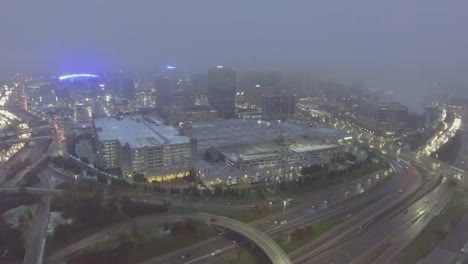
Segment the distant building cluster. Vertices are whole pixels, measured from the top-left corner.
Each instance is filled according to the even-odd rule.
[[[356,121],[359,126],[371,132],[381,136],[387,136],[396,135],[405,130],[408,116],[408,109],[407,107],[396,102],[389,102],[365,100],[359,105],[356,116]]]
[[[218,167],[234,170],[233,175],[240,174],[244,175],[246,171],[269,168],[296,167],[328,163],[340,157],[352,141],[351,137],[334,129],[318,128],[309,128],[291,123],[278,121],[271,122],[251,120],[233,119],[229,120],[217,119],[206,121],[196,121],[185,127],[183,131],[169,125],[165,125],[162,121],[151,117],[134,115],[134,116],[99,118],[94,120],[94,137],[98,155],[97,166],[105,170],[117,169],[121,171],[123,175],[130,177],[136,173],[141,173],[150,180],[162,181],[187,176],[192,168],[199,171],[204,171],[209,177],[211,169]]]
[[[348,135],[337,130],[320,126],[333,127],[328,123],[329,117],[342,116],[375,135],[394,136],[405,130],[408,118],[408,108],[398,103],[375,100],[365,100],[361,93],[355,93],[348,89],[345,95],[341,86],[332,85],[327,82],[314,82],[307,76],[296,75],[286,76],[276,73],[251,73],[239,76],[232,68],[220,65],[210,68],[206,73],[186,75],[176,67],[170,65],[155,70],[149,74],[132,74],[121,72],[102,74],[75,74],[58,77],[41,78],[25,86],[25,107],[57,117],[71,140],[81,133],[93,133],[95,148],[89,144],[81,144],[78,153],[84,156],[90,151],[97,151],[87,158],[101,169],[118,172],[127,177],[140,173],[152,180],[158,181],[187,176],[192,168],[205,177],[250,176],[288,168],[299,172],[301,167],[329,163],[341,157],[349,148],[353,139]],[[426,107],[424,116],[426,128],[439,116],[437,107]],[[310,93],[311,87],[315,89],[315,96],[303,96]]]

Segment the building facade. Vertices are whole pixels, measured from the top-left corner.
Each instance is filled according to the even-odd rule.
[[[294,118],[295,113],[296,101],[296,97],[291,95],[270,95],[268,96],[263,96],[262,119],[266,121],[280,120],[283,121]]]
[[[225,118],[231,118],[235,116],[236,108],[235,104],[236,96],[236,72],[232,69],[221,66],[218,66],[208,71],[208,89],[207,94],[208,100],[212,107],[216,109],[219,115]]]
[[[216,118],[218,114],[216,110],[208,106],[192,106],[190,107],[184,107],[178,108],[172,113],[171,118],[171,123],[178,126],[182,126],[193,122],[200,121],[208,121]]]
[[[191,166],[192,144],[189,138],[181,135],[175,128],[165,125],[159,120],[153,118],[136,116],[121,118],[105,118],[95,119],[93,123],[95,133],[94,137],[98,155],[98,166],[103,169],[120,169],[123,175],[131,177],[135,173],[141,173],[147,177],[150,181],[156,180],[157,181],[187,176]]]
[[[266,145],[264,144],[253,147],[251,146],[244,148],[238,146],[234,152],[232,148],[219,149],[222,156],[227,164],[238,169],[265,168],[273,167],[281,165],[296,164],[305,164],[309,165],[326,164],[339,157],[343,152],[342,148],[338,145],[330,144],[317,145],[317,144],[304,145],[288,144],[282,145],[270,144]],[[258,151],[259,148],[263,151]]]
[[[134,100],[136,92],[135,85],[135,81],[131,77],[126,75],[122,73],[110,73],[105,76],[105,90],[110,93],[117,97],[130,100]]]
[[[356,119],[357,124],[375,134],[383,136],[393,136],[399,133],[405,129],[408,116],[408,108],[405,106],[395,102],[388,102],[365,100],[358,108]]]
[[[171,82],[169,78],[169,77],[160,76],[156,78],[155,85],[155,97],[156,107],[160,109],[162,109],[170,105]]]
[[[207,94],[208,82],[208,75],[206,74],[194,74],[190,76],[190,85],[194,93],[197,97],[201,96],[205,96]]]

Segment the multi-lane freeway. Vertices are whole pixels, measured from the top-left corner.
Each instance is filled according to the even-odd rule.
[[[290,220],[289,224],[286,226],[275,225],[273,222],[284,217],[282,212],[261,220],[251,223],[262,230],[270,229],[270,232],[279,232],[280,228],[293,230],[295,227],[299,227],[311,222],[312,223],[347,210],[351,207],[360,205],[373,199],[368,197],[368,200],[358,199],[351,204],[338,206],[337,204],[360,194],[363,187],[368,191],[374,185],[385,177],[383,172],[379,172],[368,175],[356,180],[329,189],[320,193],[310,194],[302,198],[304,204],[287,209],[285,217]],[[197,252],[201,253],[205,252],[204,256],[212,253],[206,250],[217,246],[221,246],[225,239],[219,238],[211,243],[197,244],[201,247]],[[92,245],[94,239],[86,239],[69,246],[72,248],[79,249]],[[152,263],[169,263],[164,258],[168,259],[172,258],[164,255],[162,260],[156,260]],[[205,206],[211,206],[207,200],[199,204]],[[400,179],[396,176],[391,184],[395,184]],[[223,204],[217,206],[223,206],[229,209],[232,205]],[[179,256],[174,256],[178,263],[182,263]],[[62,256],[66,256],[58,250],[57,255]],[[232,245],[232,241],[228,241],[227,246]],[[376,174],[380,174],[378,178]],[[372,193],[370,190],[369,195]]]
[[[317,200],[311,200],[309,204],[283,217],[282,216],[259,221],[252,223],[255,227],[273,238],[281,234],[286,234],[300,228],[320,222],[332,216],[342,214],[354,208],[380,200],[387,196],[391,196],[399,189],[405,190],[417,187],[420,182],[416,177],[412,178],[408,178],[402,166],[395,161],[391,161],[392,168],[396,171],[395,179],[384,188],[374,192],[370,191],[347,202],[343,202],[343,197],[345,193],[340,192],[323,197]],[[233,244],[231,240],[220,237],[212,242],[201,245],[195,245],[178,251],[179,254],[171,253],[167,255],[158,257],[144,263],[169,263],[173,264],[178,263],[223,263],[237,258],[236,251],[232,250],[238,245]],[[181,254],[191,254],[193,259],[187,260],[179,258]],[[287,223],[283,225],[274,224],[273,219],[281,220],[286,219]],[[219,249],[222,253],[213,257],[211,253]],[[386,206],[383,200],[379,207]],[[328,199],[326,205],[323,199]],[[347,221],[352,221],[353,217]]]
[[[300,263],[362,263],[371,258],[374,263],[393,263],[399,252],[415,238],[424,227],[428,224],[432,217],[438,214],[450,200],[454,190],[454,188],[447,183],[443,183],[414,203],[408,207],[401,210],[394,216],[384,221],[371,226],[365,230],[361,230],[357,232],[346,241],[309,259],[301,259]]]
[[[26,253],[23,262],[25,264],[41,264],[44,256],[44,251],[45,247],[47,230],[50,214],[50,205],[51,197],[45,194],[41,199],[35,211],[33,216],[33,220],[31,226],[28,236],[26,247]],[[50,185],[48,175],[40,173],[39,177],[41,186],[46,189],[50,188]]]

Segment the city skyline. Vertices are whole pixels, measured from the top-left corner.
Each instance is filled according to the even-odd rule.
[[[0,9],[0,263],[139,264],[157,263],[186,264],[302,264],[328,263],[423,264],[468,263],[468,63],[467,2],[459,0],[327,1],[242,0],[230,2],[215,0],[180,1],[122,0],[43,1],[3,0]]]
[[[113,1],[112,13],[108,12],[108,0],[96,1],[84,1],[77,5],[71,5],[58,1],[37,3],[31,2],[26,9],[19,1],[7,1],[2,4],[0,26],[6,40],[0,54],[3,59],[0,63],[0,74],[5,77],[13,71],[24,71],[28,72],[49,71],[75,72],[80,71],[148,71],[156,64],[184,65],[186,72],[196,73],[217,64],[229,65],[241,74],[245,71],[260,70],[298,71],[323,75],[341,81],[359,81],[371,86],[389,89],[406,90],[426,88],[436,82],[444,87],[467,85],[468,57],[459,51],[468,40],[459,24],[468,24],[462,10],[466,10],[466,3],[430,1],[409,4],[406,0],[378,4],[373,1],[363,1],[359,4],[343,2],[338,4],[298,2],[294,4],[277,1],[268,1],[268,9],[262,8],[266,2],[251,3],[247,1],[220,4],[214,1],[202,1],[181,6],[174,3],[156,3],[144,2],[137,5],[124,1]],[[86,19],[82,19],[82,14],[86,14]]]

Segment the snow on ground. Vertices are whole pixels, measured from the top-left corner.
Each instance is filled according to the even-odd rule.
[[[12,225],[13,229],[19,226],[21,221],[20,222],[21,219],[25,220],[29,220],[29,216],[33,215],[35,209],[37,205],[33,204],[34,205],[22,205],[18,207],[10,209],[11,210],[6,211],[3,215],[4,218],[7,223]]]
[[[51,212],[50,215],[47,233],[47,235],[52,235],[57,225],[62,224],[71,224],[73,221],[73,219],[68,219],[64,218],[61,216],[61,212]]]

